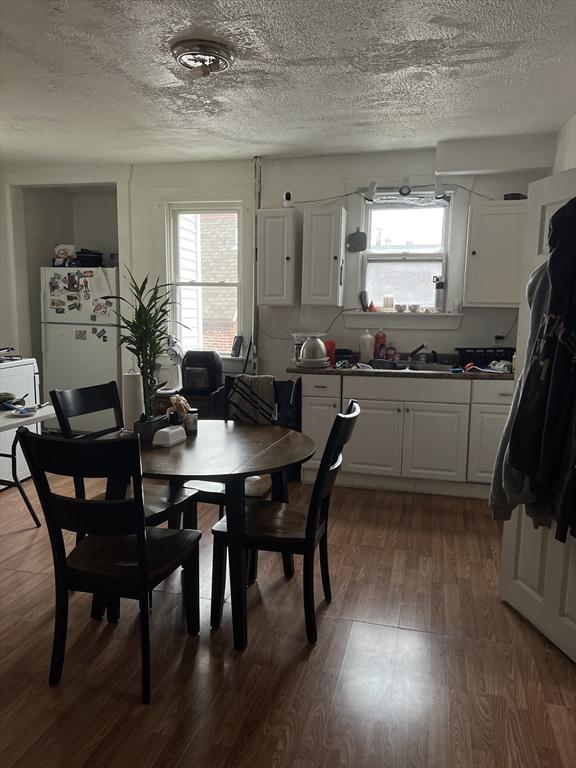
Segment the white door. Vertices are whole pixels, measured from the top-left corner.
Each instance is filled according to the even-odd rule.
[[[346,212],[341,206],[325,207],[307,207],[304,212],[302,266],[302,304],[327,305],[336,305],[341,306],[343,301]]]
[[[50,391],[54,389],[65,389],[89,386],[118,380],[119,362],[118,337],[118,328],[114,326],[80,326],[45,323],[42,327],[43,359],[43,382],[44,400],[50,400]],[[98,416],[78,417],[72,426],[79,430],[95,430],[111,425],[110,414],[106,412]],[[48,428],[58,429],[56,420],[45,421]]]
[[[518,277],[522,262],[523,228],[525,209],[525,201],[503,201],[475,205],[470,208],[469,229],[465,284],[465,304],[480,306],[517,306],[520,300],[520,287]]]
[[[403,477],[439,479],[464,482],[466,478],[467,448],[469,409],[468,404],[420,403],[406,402],[404,410],[402,473]]]
[[[316,446],[315,457],[303,465],[304,469],[317,469],[319,465],[332,425],[340,407],[340,398],[334,397],[302,397],[302,432],[312,438]]]
[[[116,268],[45,267],[41,269],[41,313],[43,322],[78,324],[110,324],[118,322],[113,310],[117,308],[118,301],[113,300],[102,300],[103,295],[117,295],[117,272]]]
[[[492,478],[494,463],[502,434],[510,408],[505,405],[475,404],[471,405],[467,478],[469,482],[490,483]]]
[[[361,399],[357,401],[360,405],[361,413],[350,441],[344,452],[343,471],[362,473],[380,476],[400,476],[402,465],[402,436],[403,406],[401,402],[366,400]]]
[[[300,272],[296,269],[299,258],[296,249],[298,212],[294,209],[258,210],[258,301],[259,305],[291,306],[297,304],[296,288]]]
[[[502,556],[501,590],[503,599],[536,626],[571,658],[576,662],[576,541],[569,536],[566,545],[555,540],[553,530],[533,528],[532,522],[521,507],[514,511],[512,519],[504,525]],[[576,196],[576,169],[531,183],[529,189],[524,246],[523,285],[526,285],[529,274],[547,258],[547,225],[552,214],[567,201]],[[524,361],[529,327],[529,308],[524,298],[520,306],[517,347],[517,361]]]

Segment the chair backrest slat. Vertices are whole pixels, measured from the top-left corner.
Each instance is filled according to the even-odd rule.
[[[325,500],[329,498],[342,463],[342,450],[351,437],[360,413],[360,407],[356,401],[350,400],[345,413],[336,415],[325,447],[317,474],[312,493],[307,517],[306,536],[310,544],[314,541],[319,524],[322,522],[321,515],[325,506]]]
[[[48,436],[37,435],[24,428],[19,428],[18,437],[33,478],[51,536],[60,535],[62,530],[102,536],[113,536],[144,533],[145,518],[142,493],[139,441],[136,435],[100,441],[80,441]],[[77,495],[67,496],[52,491],[46,474],[52,474],[67,478],[100,478],[107,481],[117,478],[128,479],[132,484],[134,494],[130,498],[118,500],[87,500]]]
[[[63,436],[67,438],[99,437],[119,430],[124,427],[123,415],[116,381],[112,381],[104,384],[66,390],[51,390],[50,395]],[[109,410],[113,412],[113,423],[107,428],[93,432],[89,432],[75,435],[70,420],[75,417],[96,413]]]
[[[50,511],[55,523],[61,529],[87,535],[112,536],[123,536],[138,533],[143,523],[144,517],[132,499],[119,501],[89,500],[81,500],[53,494],[50,501]]]

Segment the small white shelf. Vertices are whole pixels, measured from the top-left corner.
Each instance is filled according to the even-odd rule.
[[[457,330],[460,326],[463,314],[459,313],[429,313],[365,312],[346,312],[342,315],[345,328],[359,329],[363,328],[374,329],[403,329],[407,330],[416,329],[451,330]]]

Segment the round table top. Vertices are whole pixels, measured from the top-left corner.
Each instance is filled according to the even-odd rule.
[[[282,471],[293,465],[305,462],[314,455],[315,445],[312,439],[302,433],[282,427],[269,425],[250,425],[227,420],[199,420],[198,425],[198,434],[188,437],[186,441],[171,447],[157,447],[147,443],[141,446],[142,473],[144,477],[184,481],[192,479],[206,479],[224,481],[228,476],[245,477]]]

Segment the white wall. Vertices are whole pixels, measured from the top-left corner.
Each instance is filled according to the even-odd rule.
[[[18,337],[15,286],[16,288],[15,264],[9,240],[9,232],[12,228],[12,209],[9,192],[4,173],[0,169],[0,303],[0,346],[18,346]]]
[[[291,191],[299,209],[298,200],[308,200],[346,193],[374,181],[383,186],[396,186],[407,175],[413,184],[433,184],[435,180],[434,170],[436,154],[434,150],[295,159],[264,159],[262,175],[262,208],[273,208],[282,205],[282,191]],[[290,353],[292,331],[325,331],[339,312],[338,308],[305,307],[293,308],[264,307],[260,308],[260,370],[278,376],[284,374]],[[517,314],[517,309],[464,308],[460,329],[453,331],[429,330],[404,330],[390,331],[390,337],[400,351],[408,351],[423,342],[440,352],[452,352],[455,346],[492,346],[494,334],[507,333]],[[481,198],[461,190],[456,190],[453,208],[449,253],[447,296],[447,308],[462,300],[468,211],[469,199],[472,205],[482,202]],[[544,175],[537,171],[496,175],[440,177],[448,187],[458,184],[500,200],[506,192],[527,193],[528,183]],[[358,307],[357,295],[360,288],[360,255],[349,254],[347,258],[344,308]],[[340,346],[357,349],[359,336],[363,331],[347,329],[341,317],[335,320],[328,335]],[[356,194],[347,198],[344,203],[348,210],[348,232],[362,225],[360,199]],[[505,343],[513,347],[516,337],[514,331]]]
[[[10,301],[2,302],[0,336],[2,343],[11,343],[23,355],[31,355],[31,327],[28,312],[23,312],[21,308],[29,306],[28,279],[26,257],[26,234],[24,210],[24,190],[29,187],[68,187],[72,185],[116,185],[119,212],[123,212],[118,217],[118,248],[120,263],[131,264],[130,202],[129,183],[132,168],[128,166],[17,166],[5,167],[1,182],[0,197],[3,211],[7,211],[3,229],[4,247],[1,255],[3,268],[2,275],[7,276],[9,285],[6,292]],[[131,364],[130,356],[123,352],[126,368]]]
[[[27,279],[28,289],[28,300],[25,306],[29,317],[30,329],[30,349],[32,356],[36,358],[41,370],[42,343],[41,345],[40,267],[49,266],[54,252],[54,246],[60,243],[73,243],[72,202],[70,196],[62,192],[49,189],[40,189],[28,188],[23,190]]]
[[[553,168],[553,173],[556,174],[576,167],[576,112],[564,125],[558,133]]]
[[[85,192],[72,195],[73,221],[73,242],[77,248],[86,248],[99,250],[105,253],[118,253],[118,230],[117,197],[115,192],[96,192],[91,193]]]
[[[132,267],[137,278],[146,275],[166,277],[166,251],[165,224],[166,204],[172,202],[240,200],[244,207],[242,247],[246,256],[243,279],[246,285],[251,285],[252,273],[251,261],[254,230],[254,170],[252,160],[242,161],[143,165],[134,167],[11,169],[3,186],[4,194],[9,185],[103,183],[117,183],[121,263]],[[296,201],[342,194],[375,181],[382,185],[397,184],[406,174],[414,184],[435,182],[435,150],[410,151],[296,159],[264,159],[262,175],[262,207],[280,206],[282,191],[291,190]],[[260,370],[282,376],[289,359],[291,332],[297,330],[325,330],[337,313],[337,309],[304,307],[292,310],[266,307],[261,310]],[[442,353],[462,344],[491,344],[495,333],[507,332],[515,317],[515,310],[465,309],[459,331],[397,331],[390,335],[402,351],[408,350],[424,341]],[[461,299],[468,200],[468,193],[457,191],[455,203],[455,219],[450,245],[449,261],[448,306]],[[504,192],[526,192],[528,183],[543,174],[532,171],[512,174],[452,177],[452,181],[500,199]],[[350,256],[347,268],[345,306],[356,306],[359,287],[358,257]],[[330,334],[340,346],[356,347],[359,332],[346,329],[340,318],[333,323]],[[359,196],[347,198],[349,232],[360,224],[361,214]],[[249,315],[251,295],[245,292],[245,318]],[[26,326],[26,319],[19,317],[18,323]],[[441,180],[449,184],[451,176]]]

